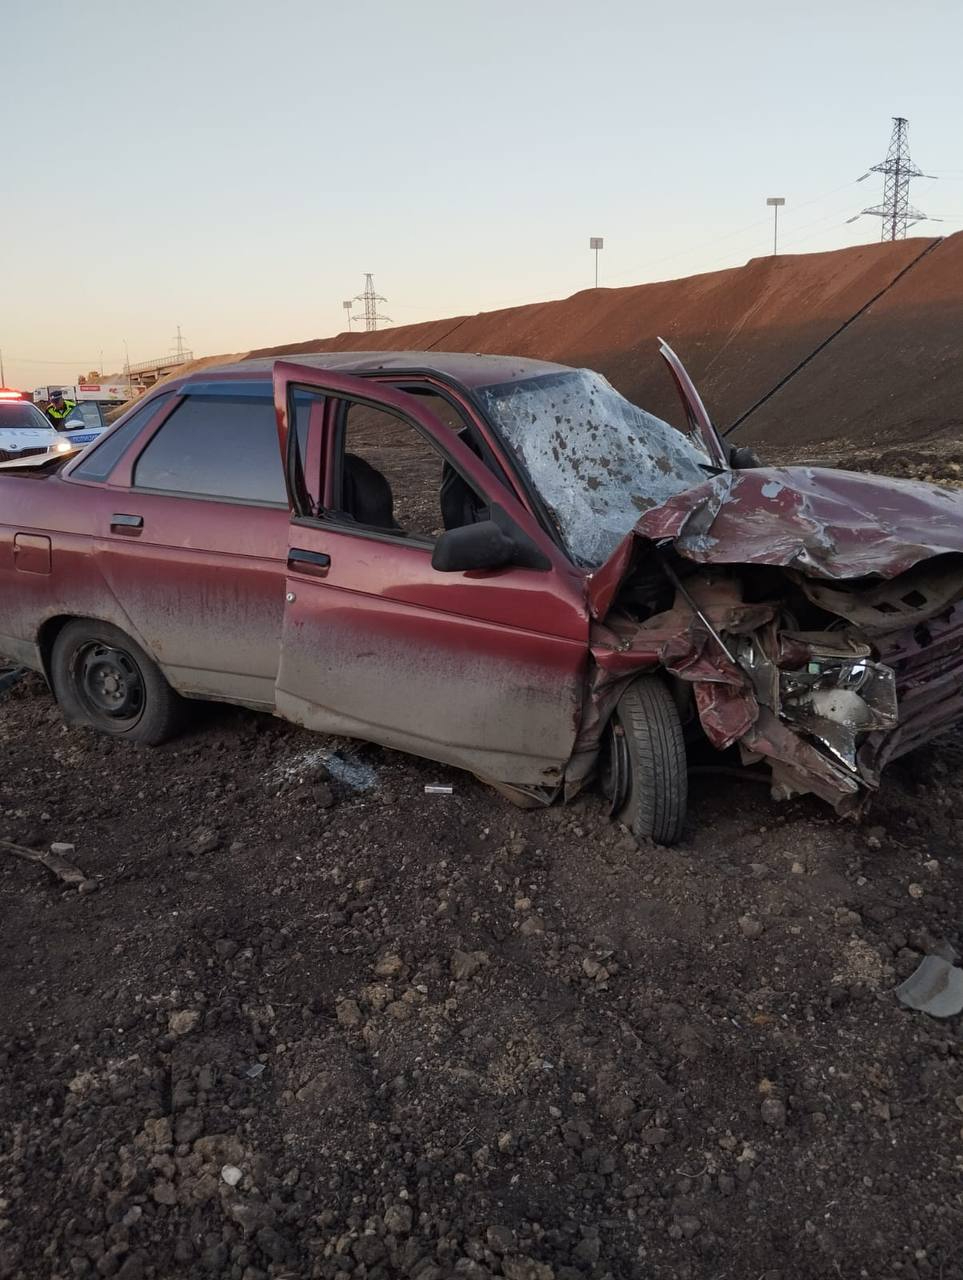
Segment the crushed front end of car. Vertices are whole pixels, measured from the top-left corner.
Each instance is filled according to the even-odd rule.
[[[768,764],[776,797],[815,792],[842,813],[857,811],[879,784],[883,766],[963,720],[963,495],[951,489],[866,475],[801,467],[725,472],[649,511],[593,578],[589,602],[596,620],[592,643],[597,673],[577,758],[586,762],[599,747],[601,730],[624,682],[642,670],[658,667],[674,676],[681,702],[712,745],[721,750],[737,745],[745,764]]]

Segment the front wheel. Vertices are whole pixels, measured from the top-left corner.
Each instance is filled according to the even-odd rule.
[[[677,708],[667,687],[656,676],[642,676],[631,683],[622,695],[609,723],[603,762],[603,788],[610,801],[612,814],[628,825],[637,839],[649,839],[660,845],[672,845],[681,838],[685,822],[687,802],[687,761],[682,725]]]
[[[157,745],[176,733],[183,719],[183,701],[171,688],[156,665],[136,642],[112,624],[78,618],[64,626],[54,642],[50,667],[53,692],[67,720],[75,724],[82,724],[117,737],[149,745]]]

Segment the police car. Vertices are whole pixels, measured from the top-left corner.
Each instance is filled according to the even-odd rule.
[[[99,405],[86,403],[75,406],[61,430],[56,429],[45,415],[19,391],[0,388],[0,462],[16,460],[24,457],[50,452],[66,452],[84,446],[98,437],[106,428]]]

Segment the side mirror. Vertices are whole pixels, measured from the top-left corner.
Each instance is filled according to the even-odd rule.
[[[453,572],[502,568],[514,561],[517,549],[515,541],[502,530],[492,519],[445,531],[438,539],[432,554],[432,567],[441,572]]]
[[[733,469],[750,469],[760,467],[762,464],[759,457],[751,447],[739,446],[732,446],[729,452],[730,464]]]
[[[86,424],[82,419],[70,418],[64,423],[63,430],[81,430],[85,428]]]

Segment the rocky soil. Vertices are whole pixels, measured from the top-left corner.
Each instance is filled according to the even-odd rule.
[[[942,939],[960,945],[961,748],[945,742],[893,768],[884,794],[861,828],[843,824],[814,801],[776,807],[757,783],[697,775],[690,830],[681,849],[638,848],[590,795],[571,808],[521,813],[465,775],[382,751],[323,740],[249,713],[202,708],[189,734],[159,751],[141,750],[63,726],[40,679],[29,677],[0,699],[0,837],[39,849],[63,841],[87,879],[81,890],[0,849],[2,1000],[0,1004],[0,1275],[8,1280],[194,1277],[593,1280],[630,1278],[963,1277],[960,1027],[902,1009],[892,989]],[[429,784],[452,785],[452,795],[425,794]]]

